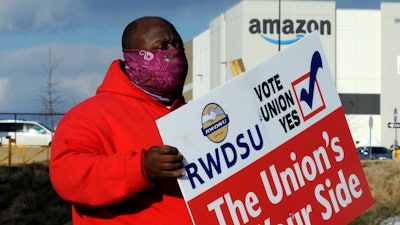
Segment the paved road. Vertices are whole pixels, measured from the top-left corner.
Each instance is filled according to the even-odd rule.
[[[391,217],[381,222],[379,225],[400,225],[400,216],[395,216]]]
[[[391,217],[385,220],[378,225],[400,225],[400,216],[394,216],[396,217]]]

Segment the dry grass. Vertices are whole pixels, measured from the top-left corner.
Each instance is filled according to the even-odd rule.
[[[367,160],[362,162],[363,167],[370,187],[371,192],[375,202],[373,206],[353,221],[350,225],[376,225],[385,219],[394,216],[400,216],[400,160],[377,160],[373,161]]]
[[[0,166],[0,225],[71,225],[71,210],[70,205],[64,202],[55,192],[50,183],[48,167],[46,164],[39,163],[35,163],[22,166]]]

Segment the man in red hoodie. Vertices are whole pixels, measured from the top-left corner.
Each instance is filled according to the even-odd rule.
[[[187,74],[188,66],[181,37],[171,23],[160,17],[143,17],[131,22],[124,30],[122,40],[124,59],[113,61],[102,83],[96,91],[96,95],[78,104],[67,113],[60,122],[53,138],[50,165],[50,178],[55,189],[63,199],[72,204],[72,212],[73,224],[105,224],[109,225],[126,224],[153,225],[187,225],[192,223],[176,179],[184,175],[181,170],[183,158],[176,148],[163,144],[155,122],[159,118],[185,104],[182,94],[184,82]]]

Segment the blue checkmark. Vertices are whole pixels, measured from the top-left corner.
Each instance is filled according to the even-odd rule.
[[[311,109],[312,105],[314,96],[314,91],[316,80],[317,73],[319,68],[323,68],[322,61],[321,57],[318,51],[315,51],[311,61],[309,83],[308,91],[304,88],[302,88],[300,95],[300,100],[306,102]]]

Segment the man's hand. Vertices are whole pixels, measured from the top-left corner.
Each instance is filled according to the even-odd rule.
[[[176,148],[166,145],[162,146],[154,146],[144,153],[143,158],[143,165],[146,175],[148,179],[153,180],[159,178],[164,178],[168,177],[173,178],[178,178],[186,174],[181,171],[176,171],[184,167],[182,162],[183,156],[178,154],[178,150]]]

